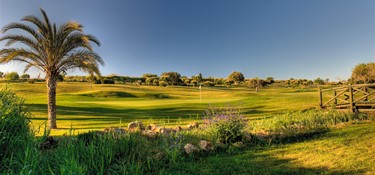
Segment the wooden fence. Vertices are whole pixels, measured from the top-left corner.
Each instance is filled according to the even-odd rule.
[[[358,111],[375,111],[375,84],[361,84],[359,85],[350,85],[333,88],[325,89],[319,88],[319,103],[321,108],[345,109],[348,109],[353,112]]]

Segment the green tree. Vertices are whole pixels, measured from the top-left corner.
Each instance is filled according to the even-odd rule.
[[[15,34],[9,34],[0,38],[0,41],[7,41],[6,46],[10,46],[15,43],[21,43],[27,47],[9,48],[0,49],[0,63],[5,64],[13,61],[27,63],[24,72],[27,72],[29,68],[34,67],[38,69],[45,74],[48,98],[48,127],[51,129],[57,128],[56,121],[56,95],[57,79],[60,73],[64,73],[71,69],[78,69],[84,72],[100,76],[99,65],[104,65],[104,62],[98,54],[94,52],[91,43],[94,43],[99,46],[100,42],[92,35],[83,34],[83,25],[73,21],[69,21],[57,27],[56,24],[52,24],[44,10],[40,8],[42,15],[42,19],[35,16],[26,16],[21,20],[33,24],[33,26],[18,22],[8,24],[2,29],[5,34],[8,30],[19,29],[25,33]]]
[[[371,62],[369,63],[362,63],[355,66],[352,71],[352,75],[351,77],[354,82],[354,83],[358,84],[359,83],[374,83],[375,81],[375,62]]]
[[[320,78],[316,78],[314,81],[314,84],[319,85],[324,85],[325,83],[325,81],[324,80]]]
[[[263,87],[267,85],[267,82],[261,79],[257,78],[254,78],[250,79],[248,82],[247,80],[247,85],[252,88],[257,88],[255,89],[257,93],[259,88],[259,87]]]
[[[28,74],[23,74],[23,76],[22,74],[20,78],[26,80],[30,79],[30,75]]]
[[[161,80],[168,84],[169,85],[179,85],[181,82],[181,75],[179,73],[175,72],[164,72],[166,73],[162,73],[161,77],[160,75],[160,80]]]
[[[275,83],[274,78],[272,77],[267,77],[266,79],[266,83],[269,84],[271,84]]]
[[[4,75],[4,73],[0,71],[0,77],[1,79]]]
[[[11,80],[18,80],[19,78],[19,74],[16,72],[11,72],[5,75],[5,77],[6,79]]]
[[[191,77],[192,81],[193,79],[195,83],[196,81],[196,84],[201,84],[203,79],[203,77],[201,73],[198,73],[200,74]]]
[[[142,77],[147,79],[148,78],[155,78],[159,77],[155,74],[145,73],[147,74],[143,74]]]
[[[235,71],[231,73],[228,77],[228,79],[233,81],[235,84],[239,84],[239,83],[244,81],[244,75],[240,72]]]

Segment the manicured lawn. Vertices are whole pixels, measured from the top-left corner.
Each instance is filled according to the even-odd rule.
[[[222,105],[228,103],[237,104],[241,103],[247,118],[254,119],[272,116],[272,114],[281,113],[288,111],[296,111],[317,106],[318,98],[316,89],[304,89],[282,88],[274,89],[270,88],[262,89],[257,93],[252,89],[245,87],[202,87],[202,102],[200,102],[200,93],[198,87],[164,87],[144,86],[122,85],[92,85],[85,83],[61,83],[58,85],[57,100],[57,121],[58,129],[52,131],[51,135],[61,135],[68,132],[71,127],[76,133],[85,131],[102,129],[106,127],[115,126],[125,127],[131,121],[139,120],[145,123],[156,123],[160,125],[186,125],[189,121],[202,119],[204,111],[211,105]],[[33,117],[32,121],[34,127],[43,130],[45,122],[47,118],[47,106],[46,87],[44,83],[37,83],[33,84],[25,83],[13,83],[8,86],[19,96],[25,98]]]
[[[280,145],[275,145],[268,147],[261,147],[250,149],[235,155],[228,154],[212,156],[198,160],[174,166],[167,170],[168,173],[183,174],[349,174],[375,174],[375,122],[361,123],[337,128],[327,133],[321,135],[317,135],[312,138],[307,139],[301,142],[291,143]]]

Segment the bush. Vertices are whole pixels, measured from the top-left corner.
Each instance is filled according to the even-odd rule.
[[[210,87],[214,86],[214,83],[211,81],[205,81],[204,84],[204,86]]]
[[[18,80],[19,78],[19,76],[17,72],[11,72],[5,75],[6,79],[11,80]]]
[[[243,117],[241,107],[236,107],[229,105],[225,107],[211,107],[207,110],[205,115],[204,122],[207,126],[207,131],[211,137],[215,140],[225,144],[230,143],[234,143],[242,140],[244,130],[246,126],[246,121]]]
[[[17,174],[22,172],[18,172],[27,163],[29,167],[35,165],[35,164],[29,162],[31,158],[26,156],[31,156],[33,149],[29,148],[32,143],[32,135],[31,131],[29,127],[29,119],[28,121],[29,113],[25,109],[24,104],[24,100],[18,97],[12,92],[6,88],[0,91],[0,155],[1,159],[0,166],[0,174],[10,170],[15,170],[16,172],[11,173]],[[19,158],[16,160],[14,159]]]
[[[164,87],[168,85],[165,81],[159,81],[159,86]]]
[[[115,82],[111,79],[104,79],[103,82],[103,84],[115,84]]]

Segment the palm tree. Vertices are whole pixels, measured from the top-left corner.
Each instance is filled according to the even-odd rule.
[[[83,34],[83,25],[73,21],[69,21],[61,25],[57,29],[56,24],[51,24],[46,12],[42,9],[40,9],[43,17],[43,19],[33,16],[26,16],[21,20],[35,25],[34,29],[32,26],[17,22],[8,24],[2,30],[2,34],[9,30],[18,29],[23,30],[23,34],[8,34],[0,38],[0,41],[7,41],[5,45],[10,46],[15,43],[20,43],[26,47],[8,48],[0,49],[0,64],[3,64],[11,62],[16,62],[27,63],[23,72],[27,72],[33,66],[45,74],[48,100],[48,127],[51,129],[56,129],[56,95],[57,79],[60,73],[66,73],[68,70],[75,69],[94,75],[95,74],[100,76],[99,64],[104,65],[103,61],[99,55],[93,51],[91,43],[94,43],[100,47],[100,42],[92,35]]]

